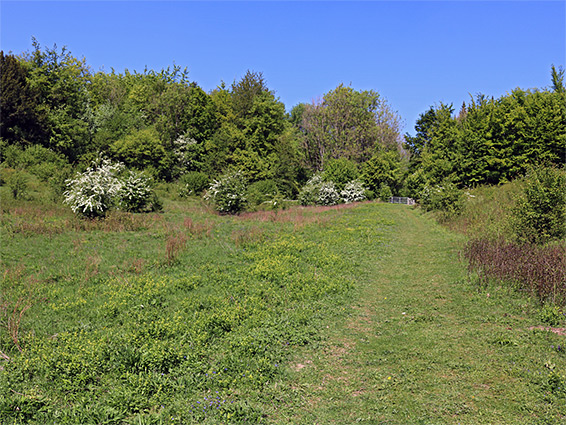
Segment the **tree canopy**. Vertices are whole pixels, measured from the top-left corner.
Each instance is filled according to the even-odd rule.
[[[384,146],[391,149],[396,149],[400,142],[400,117],[392,111],[387,102],[375,91],[358,91],[340,84],[337,88],[325,94],[321,101],[306,104],[295,110],[295,119],[299,121],[299,125],[302,131],[304,149],[308,166],[315,170],[324,170],[325,160],[344,157],[358,163],[362,163],[368,160],[373,154],[378,146]]]
[[[521,176],[534,164],[562,165],[566,157],[566,94],[563,68],[551,67],[549,88],[525,90],[517,88],[498,99],[480,93],[463,104],[457,114],[452,104],[435,104],[422,113],[415,124],[415,135],[401,135],[402,119],[379,93],[373,90],[358,90],[342,84],[322,95],[319,100],[294,106],[288,114],[262,73],[250,70],[229,86],[223,83],[208,93],[189,77],[188,71],[177,66],[157,71],[92,72],[85,59],[77,59],[65,48],[43,48],[33,39],[33,51],[17,56],[0,52],[0,100],[1,104],[0,137],[3,162],[17,163],[15,150],[38,146],[82,169],[101,154],[164,180],[175,180],[188,173],[205,173],[210,181],[228,172],[238,171],[251,183],[262,181],[275,182],[280,193],[293,196],[314,173],[327,171],[327,175],[357,175],[374,192],[385,186],[396,194],[419,196],[425,187],[446,182],[461,188],[485,184],[499,184]]]

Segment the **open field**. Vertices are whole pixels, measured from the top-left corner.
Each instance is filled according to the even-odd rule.
[[[21,424],[283,423],[310,424],[388,423],[393,424],[564,423],[566,398],[566,339],[558,326],[543,329],[539,305],[533,300],[499,285],[479,286],[458,255],[465,238],[441,227],[417,210],[403,206],[371,203],[325,208],[303,208],[229,216],[214,215],[201,201],[165,201],[164,213],[147,215],[114,213],[105,221],[81,221],[65,210],[21,202],[2,205],[2,270],[0,326],[0,423]]]

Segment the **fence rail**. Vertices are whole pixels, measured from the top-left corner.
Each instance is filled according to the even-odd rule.
[[[407,197],[391,197],[390,199],[390,203],[399,204],[415,205],[415,201],[413,198]]]

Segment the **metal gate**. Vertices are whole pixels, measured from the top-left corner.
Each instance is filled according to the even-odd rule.
[[[415,204],[415,200],[413,198],[407,197],[391,197],[390,199],[390,203],[399,204],[413,205]]]

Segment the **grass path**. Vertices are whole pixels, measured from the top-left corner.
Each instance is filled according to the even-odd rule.
[[[278,423],[329,424],[371,423],[410,424],[479,424],[566,423],[566,395],[565,386],[566,356],[554,347],[566,342],[564,338],[549,332],[528,329],[536,324],[536,304],[499,286],[480,290],[467,280],[464,266],[458,259],[458,248],[463,238],[447,231],[419,212],[403,206],[382,205],[379,210],[368,208],[366,214],[378,214],[394,221],[387,251],[373,249],[360,239],[358,280],[359,294],[348,320],[328,325],[326,342],[319,347],[303,349],[289,366],[289,380],[282,406],[274,411],[272,419]],[[342,226],[349,226],[349,215],[344,215]]]

